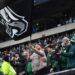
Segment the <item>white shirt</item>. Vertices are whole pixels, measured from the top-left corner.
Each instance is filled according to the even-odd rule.
[[[40,50],[40,54],[41,53],[45,56],[42,57],[36,53],[33,53],[30,58],[32,59],[32,71],[34,72],[39,70],[47,66],[46,62],[42,61],[41,58],[45,58],[47,60],[46,56],[43,50]]]

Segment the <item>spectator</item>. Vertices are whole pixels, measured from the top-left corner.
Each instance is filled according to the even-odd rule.
[[[67,58],[67,67],[68,69],[75,68],[75,37],[74,35],[71,39],[71,46],[68,52],[67,53],[61,52],[59,53],[61,54],[65,57]]]
[[[58,71],[60,70],[59,63],[59,57],[56,53],[54,46],[48,46],[47,48],[48,52],[47,59],[47,63],[49,71],[51,72]],[[51,69],[49,69],[49,68],[50,68]]]
[[[0,63],[1,67],[0,70],[2,71],[3,75],[16,75],[16,73],[14,69],[9,62],[4,59],[2,63],[1,65]],[[4,58],[8,58],[6,55]]]
[[[63,53],[67,53],[69,50],[71,46],[71,44],[69,38],[65,37],[64,37],[62,41],[62,49],[61,49]],[[67,58],[61,55],[61,70],[63,70],[67,68]]]
[[[47,67],[46,60],[46,56],[44,52],[44,49],[38,44],[36,44],[34,49],[34,47],[33,46],[34,52],[31,56],[32,62],[32,71],[36,74],[34,75],[44,75],[46,72],[46,65]],[[35,72],[36,72],[37,73],[35,73]]]
[[[75,34],[74,30],[73,32],[71,31],[70,33],[68,32],[60,34],[54,35],[49,37],[45,37],[45,40],[44,38],[39,40],[31,41],[33,42],[17,45],[19,46],[10,47],[10,52],[9,50],[8,52],[9,48],[5,49],[6,51],[3,52],[3,56],[5,57],[4,60],[11,63],[14,68],[16,71],[18,75],[21,74],[23,74],[24,73],[24,75],[25,75],[25,71],[26,73],[27,71],[27,75],[33,75],[34,72],[34,75],[43,75],[50,72],[58,71],[62,70],[67,69],[67,63],[71,63],[70,65],[72,65],[71,60],[73,62],[72,60],[75,60],[74,57],[74,55],[72,54],[70,54],[70,52],[74,53],[74,51],[75,50],[71,49],[74,45],[73,40],[75,39],[71,40],[72,42],[71,44],[70,41],[67,37],[71,37],[70,38]],[[62,41],[62,47],[60,47],[61,43]],[[56,44],[56,48],[55,46]],[[33,70],[33,74],[32,72]],[[35,47],[32,47],[33,46]]]

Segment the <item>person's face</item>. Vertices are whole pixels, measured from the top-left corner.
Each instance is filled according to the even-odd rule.
[[[47,47],[48,52],[52,52],[53,50],[53,49],[48,47],[48,49]]]
[[[19,57],[19,55],[17,53],[15,56],[15,60],[18,61]]]
[[[19,57],[18,53],[17,55],[16,53],[15,57]]]
[[[64,45],[68,45],[69,41],[66,39],[62,42],[64,42]]]
[[[6,51],[4,51],[4,54],[7,55],[9,53]]]
[[[22,56],[26,56],[30,53],[27,52],[22,52]]]

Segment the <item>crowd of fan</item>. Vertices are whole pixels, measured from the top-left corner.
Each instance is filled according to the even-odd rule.
[[[11,48],[10,50],[6,50],[0,53],[1,55],[2,53],[3,60],[8,61],[6,62],[10,62],[17,74],[18,75],[43,75],[48,74],[52,72],[59,71],[71,68],[74,68],[75,66],[75,64],[73,63],[75,60],[75,56],[73,55],[74,53],[70,51],[72,46],[74,45],[74,50],[72,49],[73,52],[75,49],[75,34],[73,30],[73,32],[69,34],[65,33],[64,34],[66,35],[61,35],[56,37],[56,35],[54,36],[49,37],[42,39],[41,39],[36,42],[31,43],[31,42],[27,44],[23,44],[19,46],[15,47],[9,47]]]

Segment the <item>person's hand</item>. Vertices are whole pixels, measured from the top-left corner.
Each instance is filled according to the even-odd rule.
[[[62,50],[60,50],[57,54],[57,55],[61,55],[62,54]]]
[[[13,57],[9,60],[13,61],[15,58],[16,57]]]
[[[53,72],[54,71],[52,67],[50,70],[50,72]]]
[[[19,57],[15,57],[15,61],[18,61],[19,59]]]
[[[34,49],[34,47],[35,46],[31,45],[31,48]]]
[[[32,48],[32,49],[37,51],[37,47],[36,49],[33,45]]]

